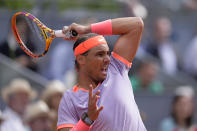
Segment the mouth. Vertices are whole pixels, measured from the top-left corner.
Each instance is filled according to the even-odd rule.
[[[107,72],[108,66],[103,66],[101,69],[101,71],[103,75],[107,75]]]

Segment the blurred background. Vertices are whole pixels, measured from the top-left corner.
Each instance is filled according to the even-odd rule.
[[[11,28],[11,18],[13,14],[19,11],[24,11],[32,13],[46,25],[53,29],[62,29],[63,25],[68,25],[74,22],[82,24],[93,23],[112,18],[134,16],[138,16],[143,18],[145,26],[141,43],[129,74],[130,79],[132,83],[136,101],[140,111],[146,127],[148,131],[169,131],[164,127],[168,127],[169,123],[166,125],[166,119],[172,118],[174,125],[179,124],[179,120],[178,114],[188,114],[183,119],[191,117],[191,126],[196,125],[197,121],[196,96],[195,96],[197,85],[197,0],[96,0],[18,0],[0,0],[0,90],[6,87],[14,78],[22,78],[28,81],[33,89],[38,92],[37,100],[41,99],[42,93],[47,88],[47,84],[54,80],[58,80],[63,83],[66,89],[70,88],[75,84],[76,78],[76,74],[74,70],[74,58],[72,50],[72,43],[68,41],[63,41],[60,37],[54,40],[47,55],[38,59],[32,59],[22,52],[14,39]],[[185,103],[176,104],[176,96],[188,96],[193,99]],[[113,44],[116,40],[118,36],[105,36],[111,49],[113,49]],[[2,111],[6,109],[7,103],[0,97],[0,108]],[[182,108],[191,106],[191,110]],[[191,102],[188,106],[185,105]],[[177,109],[183,109],[180,111]]]

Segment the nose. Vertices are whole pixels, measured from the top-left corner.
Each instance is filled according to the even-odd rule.
[[[108,55],[106,55],[104,59],[104,63],[107,64],[109,64],[110,60],[110,56]]]

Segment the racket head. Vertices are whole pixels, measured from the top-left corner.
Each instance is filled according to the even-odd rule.
[[[36,18],[36,17],[29,13],[25,12],[18,12],[14,14],[12,18],[12,27],[14,35],[17,41],[17,42],[27,55],[32,56],[30,57],[37,58],[43,56],[47,53],[51,43],[54,37],[54,30],[51,29],[46,26]],[[36,45],[34,45],[38,47],[36,51],[32,47],[33,45],[31,45],[28,41],[27,43],[26,36],[28,35],[32,38],[33,44],[38,44]],[[24,22],[19,24],[17,24],[18,20],[20,20]]]

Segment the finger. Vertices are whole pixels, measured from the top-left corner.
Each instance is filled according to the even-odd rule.
[[[75,30],[75,29],[77,25],[76,23],[72,23],[70,26],[70,30]]]
[[[104,107],[102,106],[96,111],[99,113],[103,110]]]
[[[64,26],[62,30],[62,34],[63,32],[65,35],[68,30],[68,26]]]
[[[75,41],[75,38],[71,37],[64,37],[63,40],[71,40]]]
[[[97,107],[97,102],[100,97],[101,96],[96,96],[92,103],[93,103],[93,106],[96,107]]]
[[[70,40],[70,38],[64,37],[63,40]]]
[[[91,83],[89,86],[89,100],[91,100],[93,96],[93,87]]]
[[[96,96],[97,94],[97,97],[100,93],[100,90],[99,90],[93,95]]]
[[[99,94],[100,94],[100,90],[99,90],[93,95],[92,102],[94,105],[100,97]]]

